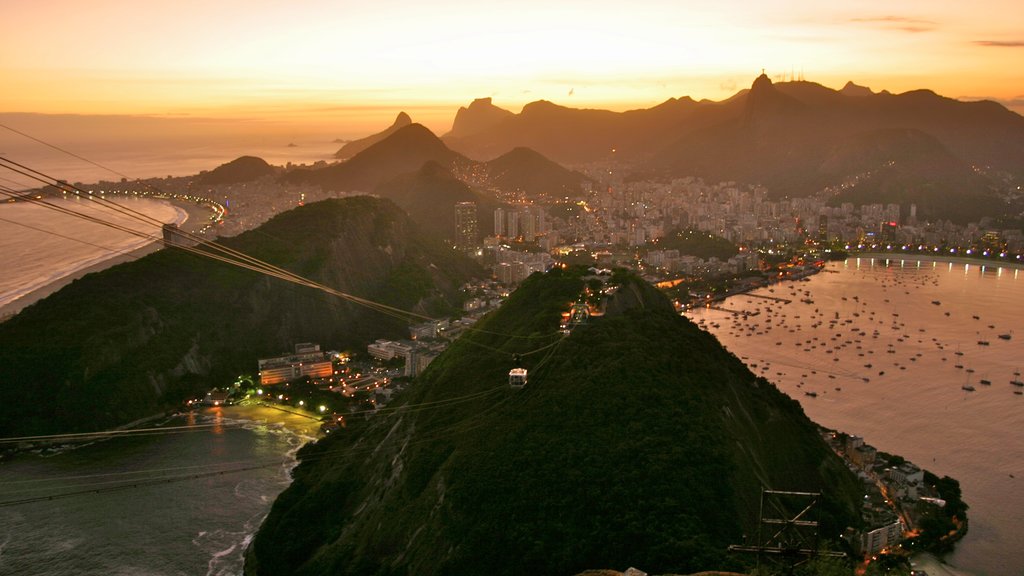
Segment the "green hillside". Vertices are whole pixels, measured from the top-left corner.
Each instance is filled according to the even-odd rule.
[[[653,574],[742,567],[743,559],[725,550],[755,530],[761,488],[823,491],[822,534],[834,536],[855,520],[861,494],[858,483],[826,446],[797,403],[749,371],[710,336],[676,314],[662,294],[633,277],[623,277],[607,313],[563,338],[558,329],[560,314],[582,293],[585,283],[577,272],[557,270],[528,279],[501,309],[481,321],[434,362],[394,409],[350,424],[343,432],[303,449],[293,485],[280,496],[250,548],[246,573],[255,575],[382,574],[451,575],[574,574],[589,568],[638,566]],[[523,390],[510,389],[506,377],[517,353],[530,375]]]
[[[99,430],[155,413],[205,389],[233,381],[239,373],[255,373],[257,359],[291,350],[295,342],[318,342],[326,349],[361,346],[375,338],[407,336],[406,323],[319,292],[174,249],[167,249],[83,278],[0,325],[0,434],[5,436]],[[363,196],[310,204],[279,215],[262,226],[221,243],[341,291],[427,314],[447,313],[458,303],[458,287],[471,276],[481,274],[474,264],[422,234],[396,205],[388,201]]]

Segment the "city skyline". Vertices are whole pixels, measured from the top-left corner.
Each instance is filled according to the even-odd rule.
[[[1024,110],[1024,74],[1018,65],[1024,49],[1024,10],[1007,0],[945,6],[916,1],[888,3],[873,1],[856,6],[823,6],[803,0],[783,0],[755,7],[732,1],[711,6],[651,0],[632,4],[565,2],[559,3],[473,4],[456,0],[420,5],[398,1],[363,6],[315,1],[293,4],[266,2],[177,3],[159,2],[131,5],[110,0],[83,5],[63,0],[42,5],[18,0],[4,4],[5,21],[19,24],[6,33],[0,64],[8,88],[0,98],[0,112],[276,118],[283,122],[312,122],[323,117],[376,126],[402,108],[434,130],[447,130],[456,107],[478,97],[494,97],[495,104],[516,111],[527,102],[546,99],[568,106],[619,110],[648,107],[672,97],[720,100],[747,86],[762,69],[773,78],[801,77],[837,89],[848,81],[895,93],[926,87],[951,98],[996,100],[1019,113]]]

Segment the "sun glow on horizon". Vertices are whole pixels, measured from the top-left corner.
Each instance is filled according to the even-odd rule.
[[[422,109],[427,126],[446,129],[456,108],[478,97],[493,96],[496,105],[516,111],[527,102],[544,99],[568,106],[621,110],[651,106],[672,97],[721,100],[748,86],[762,68],[777,76],[799,75],[836,89],[848,80],[892,93],[925,87],[954,98],[994,98],[1019,111],[1024,107],[1024,73],[1019,65],[1024,51],[1024,10],[1011,0],[981,0],[968,6],[938,6],[918,0],[885,3],[875,0],[856,7],[823,5],[807,0],[781,0],[761,6],[730,0],[713,5],[655,0],[631,3],[596,1],[481,3],[446,0],[427,4],[391,0],[368,5],[320,0],[291,3],[242,0],[128,3],[111,0],[83,3],[66,0],[44,3],[10,0],[0,10],[14,25],[5,35],[0,64],[6,87],[0,97],[0,112],[175,115],[312,119],[319,114],[384,118],[402,109]]]

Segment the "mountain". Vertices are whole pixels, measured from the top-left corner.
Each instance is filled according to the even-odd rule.
[[[580,271],[558,269],[529,277],[499,310],[487,316],[444,351],[384,414],[351,418],[347,428],[300,451],[292,485],[280,495],[252,543],[246,561],[246,575],[467,575],[576,574],[588,568],[638,566],[652,573],[684,573],[712,569],[743,569],[742,559],[726,549],[757,530],[760,489],[824,491],[820,534],[831,538],[856,522],[862,496],[860,484],[828,447],[797,403],[751,372],[712,337],[675,313],[667,298],[636,277],[618,274],[605,313],[563,337],[558,328],[560,315],[595,280],[583,278]],[[508,387],[508,373],[519,357],[528,371],[528,383],[520,391]]]
[[[454,241],[455,231],[455,204],[459,202],[473,202],[477,204],[479,233],[483,236],[493,235],[493,218],[489,217],[500,204],[493,198],[475,191],[469,186],[456,178],[444,166],[428,160],[417,172],[404,174],[382,184],[375,189],[375,194],[391,200],[408,213],[411,219],[425,232],[436,238]]]
[[[461,135],[454,130],[443,138],[452,149],[475,159],[482,160],[493,159],[518,147],[528,147],[559,163],[568,164],[611,159],[617,156],[631,157],[642,156],[667,144],[677,137],[676,126],[704,105],[687,98],[669,100],[652,108],[618,113],[605,110],[567,108],[544,100],[527,104],[520,113],[473,133]]]
[[[564,196],[577,197],[589,179],[582,174],[567,169],[529,148],[518,147],[499,157],[485,163],[488,185],[502,191],[514,193],[523,193],[532,198],[544,195],[555,198]]]
[[[857,97],[860,96],[870,96],[875,93],[868,87],[858,85],[849,80],[839,92],[845,96]]]
[[[293,170],[282,177],[285,182],[296,184],[313,184],[329,190],[370,192],[379,184],[401,174],[418,170],[429,160],[446,167],[468,163],[467,159],[449,149],[430,130],[419,124],[411,124],[395,131],[378,142],[371,145],[348,160],[322,168]]]
[[[1024,179],[1024,118],[992,101],[962,102],[923,89],[899,94],[876,92],[851,82],[838,91],[807,81],[773,83],[764,73],[751,86],[720,102],[671,99],[653,108],[621,112],[567,108],[544,100],[527,104],[521,112],[469,134],[448,133],[443,140],[453,149],[475,159],[492,159],[519,147],[528,147],[561,164],[610,163],[638,178],[697,176],[712,180],[765,185],[774,198],[804,196],[855,182],[842,197],[857,204],[880,196],[877,190],[900,190],[902,201],[918,203],[929,218],[946,218],[959,222],[992,207],[1001,212],[993,190],[1002,172]],[[913,138],[908,150],[882,142],[894,138]],[[921,142],[930,138],[930,160],[923,161]],[[928,166],[942,166],[941,174],[928,171]],[[886,169],[894,163],[902,167],[896,171]],[[885,159],[875,153],[886,149]],[[954,198],[941,200],[947,192]]]
[[[459,107],[451,131],[441,138],[463,138],[491,128],[515,114],[492,104],[492,99],[488,97],[474,100],[468,107]]]
[[[319,342],[327,349],[361,346],[375,338],[407,336],[407,324],[327,294],[170,248],[83,278],[0,324],[0,434],[7,436],[100,430],[157,413],[213,386],[234,381],[240,373],[255,373],[257,358],[280,354],[299,342]],[[458,287],[481,272],[476,265],[423,234],[396,205],[384,199],[356,197],[308,204],[280,214],[255,230],[219,242],[344,292],[425,314],[447,314],[458,303]]]
[[[346,161],[321,168],[292,170],[281,177],[287,183],[318,185],[329,190],[373,192],[394,199],[406,207],[414,200],[408,193],[398,191],[402,186],[412,186],[420,191],[443,190],[446,197],[491,203],[477,192],[458,189],[453,179],[458,178],[486,192],[498,192],[519,196],[525,194],[530,197],[576,195],[588,180],[584,175],[569,170],[530,149],[516,149],[487,163],[475,162],[448,148],[442,140],[420,124],[412,124],[395,132]],[[422,222],[428,228],[440,225],[439,221]],[[428,163],[436,165],[425,171],[420,170]]]
[[[714,180],[732,180],[766,185],[773,196],[805,196],[842,183],[857,182],[843,193],[843,200],[862,203],[885,197],[870,190],[900,190],[903,202],[919,202],[930,216],[964,222],[977,215],[982,207],[999,209],[989,179],[975,172],[974,165],[1024,174],[1024,119],[992,102],[959,102],[924,91],[894,95],[885,93],[869,94],[848,87],[841,93],[807,81],[774,84],[762,74],[747,93],[725,104],[728,111],[721,120],[690,131],[652,157],[646,166],[650,173],[675,176],[694,175]],[[946,202],[933,202],[946,192],[954,195]]]
[[[207,172],[201,173],[196,180],[203,185],[214,185],[250,182],[274,173],[275,169],[261,158],[250,156],[243,156]]]
[[[404,112],[400,112],[391,126],[383,131],[374,134],[361,139],[351,141],[343,145],[334,155],[335,158],[342,160],[350,158],[401,129],[412,124],[411,117]]]

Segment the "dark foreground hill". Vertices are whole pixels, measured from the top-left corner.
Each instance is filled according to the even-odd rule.
[[[0,325],[0,436],[100,430],[155,413],[205,389],[233,381],[241,373],[256,373],[256,359],[289,351],[296,342],[317,341],[327,349],[361,345],[375,338],[406,336],[405,324],[326,294],[177,250],[166,249],[141,259],[84,277]],[[367,197],[356,197],[310,204],[279,215],[261,227],[221,243],[342,291],[410,310],[436,314],[457,304],[458,286],[477,271],[475,265],[423,235],[393,202]]]
[[[761,488],[824,491],[821,534],[836,535],[855,519],[861,494],[859,484],[826,446],[797,403],[751,372],[707,334],[674,313],[666,298],[638,280],[626,277],[604,316],[562,338],[558,328],[560,314],[582,292],[585,283],[578,273],[557,270],[529,278],[500,310],[487,317],[436,359],[400,402],[367,419],[352,418],[348,428],[304,449],[291,486],[280,496],[249,550],[245,572],[250,575],[515,575],[574,574],[589,568],[638,566],[651,573],[680,573],[740,566],[742,560],[725,550],[755,530]],[[529,370],[529,384],[518,391],[506,383],[516,353]]]

